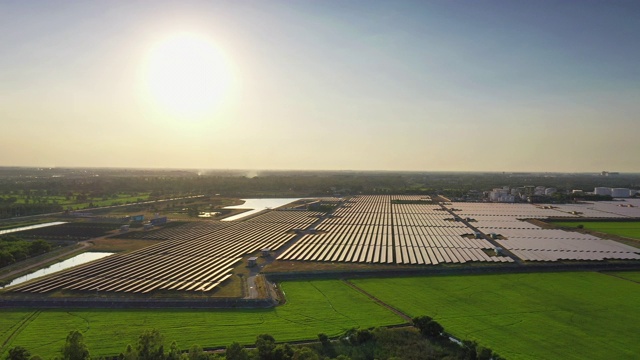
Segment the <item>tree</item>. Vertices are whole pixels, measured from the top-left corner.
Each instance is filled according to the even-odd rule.
[[[420,316],[413,319],[414,324],[424,336],[432,338],[437,339],[441,337],[444,330],[444,328],[430,317],[426,316]]]
[[[47,242],[43,240],[37,240],[29,244],[29,254],[33,256],[36,255],[43,254],[49,252],[51,249],[51,245]]]
[[[70,332],[66,339],[65,345],[63,347],[62,351],[63,359],[68,360],[81,360],[90,359],[89,351],[84,341],[82,333],[76,330]]]
[[[479,346],[477,349],[477,360],[491,360],[493,356],[492,351],[491,349],[485,347]]]
[[[320,342],[323,346],[328,346],[326,345],[330,344],[330,340],[328,336],[327,335],[323,333],[319,333],[318,336],[318,338]]]
[[[275,360],[291,360],[294,354],[294,350],[291,346],[291,345],[284,343],[286,344],[281,344],[276,346],[273,352],[272,358]]]
[[[477,349],[478,345],[477,342],[468,340],[463,340],[462,343],[463,348],[464,352],[464,359],[467,360],[477,360]]]
[[[163,338],[157,329],[147,330],[142,334],[140,335],[137,346],[137,355],[140,360],[162,360],[164,357]]]
[[[168,354],[167,355],[166,360],[179,360],[181,356],[181,354],[177,344],[174,340],[170,345],[170,349]]]
[[[8,265],[15,263],[15,260],[13,256],[10,252],[6,251],[0,251],[0,267]]]
[[[316,353],[311,349],[307,347],[303,347],[301,348],[296,350],[292,358],[294,360],[319,360],[320,358],[317,353]]]
[[[358,329],[355,334],[355,344],[364,344],[370,341],[374,340],[374,336],[372,332],[367,329]]]
[[[431,317],[427,316],[419,316],[412,319],[414,326],[420,330],[425,327],[426,327],[427,324],[433,320]]]
[[[336,356],[336,352],[332,344],[331,343],[330,339],[326,334],[322,333],[320,333],[319,335],[318,333],[318,338],[322,346],[322,353],[323,355],[328,357],[333,358]]]
[[[349,356],[341,354],[336,357],[336,360],[351,360],[351,358]]]
[[[423,333],[424,334],[428,337],[435,338],[439,338],[443,336],[442,333],[444,332],[444,328],[439,323],[435,321],[430,321],[427,325]]]
[[[228,346],[227,346],[225,354],[227,360],[248,360],[248,354],[245,348],[237,342],[235,342]]]
[[[124,360],[136,360],[137,358],[137,356],[131,344],[128,344],[126,349],[125,352],[120,354],[119,359]]]
[[[273,359],[273,352],[275,348],[275,340],[272,335],[266,334],[262,334],[257,336],[255,345],[258,352],[259,359],[264,360],[269,360]]]
[[[25,348],[21,346],[16,346],[14,347],[8,351],[8,355],[6,357],[7,360],[29,360],[31,356],[30,352]]]
[[[192,346],[189,350],[188,355],[188,359],[191,360],[205,360],[208,358],[201,347],[198,345],[192,345]]]

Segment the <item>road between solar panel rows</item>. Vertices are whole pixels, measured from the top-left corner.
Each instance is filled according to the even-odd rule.
[[[287,303],[274,309],[236,310],[79,310],[43,310],[39,312],[20,310],[3,310],[0,320],[0,345],[9,340],[0,353],[6,354],[8,348],[20,345],[46,358],[57,354],[70,330],[81,330],[93,356],[116,355],[124,350],[128,344],[135,344],[139,335],[146,329],[158,328],[165,337],[167,347],[174,340],[185,350],[195,343],[205,347],[225,346],[237,341],[243,344],[253,344],[258,334],[269,333],[279,341],[312,340],[320,333],[336,336],[351,328],[364,328],[405,323],[404,319],[338,280],[285,282],[281,286],[287,297]]]
[[[636,359],[640,351],[637,335],[640,331],[640,308],[636,305],[640,295],[640,283],[632,281],[640,277],[640,272],[607,274],[591,272],[579,273],[549,273],[461,276],[421,277],[385,279],[367,279],[351,280],[354,284],[389,305],[411,316],[429,315],[443,325],[446,330],[458,338],[473,340],[494,350],[508,359]]]

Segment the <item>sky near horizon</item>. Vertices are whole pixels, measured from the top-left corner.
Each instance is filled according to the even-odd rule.
[[[640,171],[640,3],[636,1],[128,1],[0,1],[0,166],[64,166],[226,169],[385,170],[446,171]]]

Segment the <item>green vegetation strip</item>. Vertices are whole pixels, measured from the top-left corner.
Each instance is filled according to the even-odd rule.
[[[459,338],[477,341],[509,359],[637,359],[640,349],[636,334],[640,333],[640,308],[636,302],[640,297],[640,284],[604,274],[586,273],[561,273],[426,277],[352,280],[353,283],[388,304],[412,316],[429,315],[444,326],[445,330]],[[640,276],[639,272],[616,273],[630,279]]]
[[[23,325],[32,312],[21,310],[3,310],[0,319],[0,343],[7,342],[1,352],[6,353],[8,348],[19,345],[29,349],[31,353],[47,357],[57,355],[69,332],[77,329],[83,333],[92,356],[116,355],[124,350],[129,343],[135,346],[138,337],[144,330],[156,328],[165,336],[167,350],[170,343],[175,340],[183,350],[196,343],[204,347],[226,346],[235,341],[245,344],[254,344],[256,336],[262,333],[269,333],[279,341],[291,341],[317,338],[317,334],[323,332],[331,336],[338,335],[351,328],[363,328],[404,323],[401,318],[357,291],[337,280],[304,282],[287,282],[281,285],[288,298],[288,303],[275,309],[255,310],[61,310],[43,310],[37,317],[29,319],[28,326]],[[19,327],[19,332],[12,332]]]
[[[581,224],[585,229],[615,235],[631,238],[640,239],[640,222],[586,222],[552,222],[553,225],[571,228],[576,228]]]

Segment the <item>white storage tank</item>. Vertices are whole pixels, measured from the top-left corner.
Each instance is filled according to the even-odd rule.
[[[611,191],[611,196],[615,198],[628,198],[630,195],[630,190],[627,188],[613,188]]]
[[[594,190],[594,194],[599,195],[612,195],[612,189],[607,187],[596,187]]]

